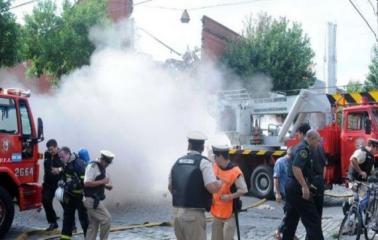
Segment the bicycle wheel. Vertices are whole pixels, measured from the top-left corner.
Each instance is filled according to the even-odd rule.
[[[378,207],[378,203],[374,198],[374,200],[370,202],[368,208],[366,209],[365,216],[365,221],[364,234],[366,239],[368,240],[372,240],[375,238],[376,232],[372,229],[375,224],[375,222],[376,214],[378,213],[377,209]]]
[[[362,226],[361,216],[357,210],[356,206],[354,204],[350,209],[348,213],[344,218],[342,221],[338,234],[338,240],[359,240],[360,238]]]

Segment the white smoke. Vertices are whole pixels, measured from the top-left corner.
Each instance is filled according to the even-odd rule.
[[[142,199],[153,199],[163,195],[167,192],[168,177],[170,169],[175,160],[186,152],[187,145],[186,138],[186,133],[191,130],[200,130],[207,134],[213,134],[216,128],[214,119],[208,114],[207,107],[208,92],[203,89],[210,89],[206,79],[212,79],[212,86],[216,81],[213,77],[216,70],[201,70],[198,78],[194,78],[186,74],[173,73],[155,62],[149,57],[133,52],[124,49],[122,40],[118,41],[112,41],[120,35],[117,30],[104,30],[96,27],[91,33],[91,37],[99,47],[92,56],[89,65],[81,68],[62,78],[60,87],[53,96],[35,96],[31,98],[34,115],[42,117],[44,122],[46,139],[56,138],[60,146],[69,146],[74,152],[83,147],[89,148],[92,160],[96,158],[101,149],[106,149],[115,153],[116,157],[113,164],[108,168],[114,187],[112,191],[107,193],[112,202],[125,203]],[[111,42],[115,45],[105,44]]]

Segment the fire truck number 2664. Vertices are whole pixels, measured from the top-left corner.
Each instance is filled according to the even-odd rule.
[[[33,176],[34,172],[33,167],[27,167],[25,168],[15,168],[15,175],[18,176]]]

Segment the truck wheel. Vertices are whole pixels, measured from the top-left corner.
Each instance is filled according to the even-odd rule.
[[[264,165],[260,166],[258,166],[253,172],[250,178],[250,191],[254,197],[255,196],[261,198],[273,199],[274,195],[273,190],[273,170],[270,166]]]
[[[14,215],[14,204],[13,204],[11,196],[9,194],[4,188],[0,187],[0,238],[4,236],[8,231],[10,228],[13,221]]]

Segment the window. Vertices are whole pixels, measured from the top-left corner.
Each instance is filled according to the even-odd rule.
[[[348,129],[351,130],[360,130],[364,129],[366,119],[368,119],[368,113],[366,112],[355,112],[353,113],[349,113],[348,116]]]
[[[23,135],[31,136],[32,134],[31,122],[30,121],[28,110],[26,103],[24,101],[20,101],[20,114],[21,118],[22,132]]]
[[[373,113],[376,123],[378,123],[378,109],[373,109]]]
[[[13,99],[7,98],[0,98],[0,133],[16,134],[18,130],[17,125],[17,117],[15,101]]]

